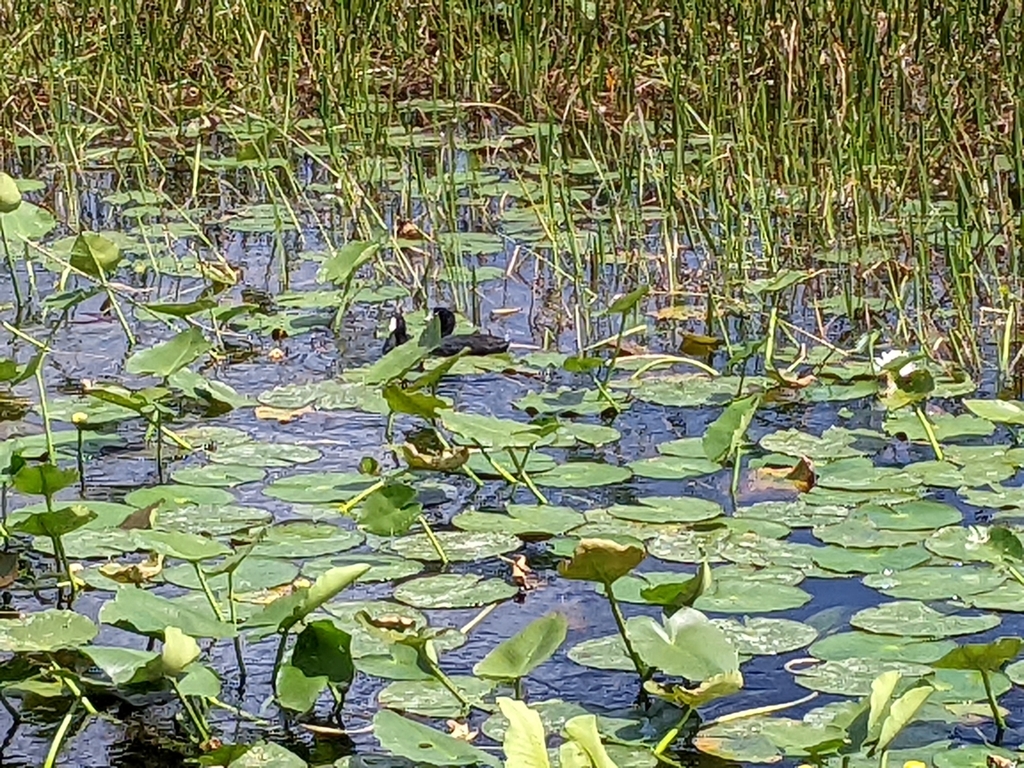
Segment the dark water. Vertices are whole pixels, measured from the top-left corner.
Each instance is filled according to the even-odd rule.
[[[552,570],[544,570],[545,586],[528,594],[523,603],[505,603],[487,617],[460,648],[443,656],[448,674],[467,674],[486,652],[542,614],[556,609],[569,617],[570,634],[562,650],[526,681],[532,701],[556,697],[598,705],[610,712],[630,708],[638,695],[634,676],[579,667],[568,660],[564,651],[583,640],[609,634],[615,629],[605,601],[585,584],[563,580]],[[280,385],[326,380],[377,358],[388,305],[361,305],[354,308],[338,336],[324,329],[282,341],[285,363],[268,362],[269,338],[253,338],[258,352],[253,358],[215,365],[205,373],[253,397]],[[210,717],[225,742],[272,738],[316,763],[328,763],[352,750],[374,749],[376,743],[369,733],[353,735],[352,741],[320,739],[281,718],[270,704],[274,640],[245,645],[248,679],[241,687],[231,644],[221,642],[212,648],[212,663],[224,679],[221,699],[272,722],[270,727],[245,722],[224,711]],[[382,418],[353,411],[319,411],[288,424],[257,420],[249,409],[201,422],[240,428],[262,441],[303,443],[323,450],[323,458],[299,471],[353,471],[364,456],[375,456],[385,468],[392,466]],[[544,329],[554,328],[565,350],[574,339],[566,309],[577,297],[556,288],[531,259],[521,259],[522,269],[504,283],[489,283],[476,307],[459,307],[482,318],[487,328],[526,348],[542,343]],[[172,706],[156,706],[124,714],[127,726],[95,719],[69,736],[58,764],[68,766],[178,766],[183,760],[166,742],[184,737],[174,732]],[[122,328],[100,311],[100,296],[77,310],[70,325],[56,333],[46,375],[52,399],[61,387],[85,380],[119,381],[126,351]],[[244,284],[277,294],[282,288],[280,259],[288,259],[291,290],[317,290],[315,263],[297,258],[301,250],[316,249],[320,233],[312,227],[299,236],[244,235],[211,224],[203,229],[234,264],[244,267]],[[617,444],[585,451],[615,464],[656,454],[655,445],[679,437],[701,435],[720,410],[666,408],[637,402],[613,423],[623,434]],[[584,383],[564,373],[545,382],[523,377],[485,374],[445,381],[440,391],[464,409],[523,418],[510,404],[530,391]],[[550,501],[585,510],[646,495],[697,495],[718,500],[731,509],[728,471],[708,478],[670,482],[636,478],[618,487],[550,493]],[[743,667],[746,687],[741,694],[708,707],[706,716],[793,700],[807,694],[782,667],[803,652],[756,658]],[[867,402],[768,407],[759,412],[750,436],[791,427],[817,434],[837,422],[836,410],[845,405],[856,413],[846,426],[879,428],[884,414]],[[127,491],[158,481],[149,452],[120,450],[95,458],[88,466],[89,497],[119,500]],[[832,607],[841,609],[838,630],[856,610],[880,602],[880,595],[852,578],[803,582],[815,599],[802,609],[778,615],[804,620]],[[41,765],[58,720],[17,724],[0,709],[1,765],[27,767]],[[131,229],[136,225],[100,199],[116,178],[102,175],[89,176],[79,202],[83,226],[96,230]],[[508,493],[493,484],[479,490],[460,478],[443,478],[450,489],[448,501],[431,512],[443,522],[470,505],[502,504]],[[344,724],[353,731],[366,727],[376,711],[378,681],[359,675],[345,702]],[[149,286],[133,281],[149,298],[186,301],[195,296],[195,283],[164,278]],[[260,483],[233,489],[239,503],[269,510],[278,520],[292,517],[292,507],[262,495]],[[460,626],[477,614],[476,610],[432,612],[434,625]],[[38,417],[31,413],[23,423],[0,423],[6,436],[41,431]],[[674,350],[680,326],[662,330],[649,341],[652,348]],[[210,219],[246,201],[228,190],[207,213]],[[9,309],[3,317],[40,336],[46,331],[34,313],[18,319]],[[1024,620],[1008,613],[992,636],[1024,633]],[[75,607],[95,620],[104,596],[86,593]],[[1018,727],[1024,699],[1017,689],[1001,700]],[[167,333],[160,325],[134,326],[145,347]],[[142,448],[142,430],[135,424],[117,428],[131,447]],[[126,643],[125,632],[102,625],[97,643]],[[16,605],[27,611],[45,606],[29,593],[15,592]],[[496,575],[505,572],[492,562],[456,567]],[[512,247],[503,254],[476,259],[478,266],[507,264]],[[40,294],[54,289],[54,276],[37,268]],[[431,285],[431,304],[452,302],[444,286]],[[24,360],[32,349],[17,341],[3,353]],[[491,319],[492,310],[520,306],[524,311],[504,319]],[[956,738],[980,743],[984,734],[961,727]],[[925,450],[895,446],[910,460],[925,457]],[[747,504],[769,496],[748,490],[736,501]],[[380,592],[380,586],[346,592],[347,599]],[[791,717],[831,699],[824,696],[787,714]],[[625,604],[627,615],[656,611]],[[266,482],[297,470],[270,470]],[[13,301],[8,279],[0,301]],[[528,502],[533,498],[521,488],[514,500]],[[199,464],[187,458],[167,468]],[[614,328],[599,323],[596,330],[609,334]],[[399,434],[413,424],[398,420]],[[612,274],[608,282],[611,293],[618,277]],[[659,571],[679,567],[659,562]],[[723,355],[711,362],[721,368]]]

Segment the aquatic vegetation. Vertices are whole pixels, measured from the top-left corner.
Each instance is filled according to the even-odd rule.
[[[917,761],[940,768],[1019,760],[1024,589],[1019,232],[1021,151],[1019,8],[921,4],[689,7],[652,3],[352,3],[334,8],[237,3],[231,11],[167,5],[45,8],[28,37],[17,22],[38,11],[16,0],[0,23],[5,61],[0,223],[5,262],[0,457],[0,704],[14,765],[93,761],[97,729],[136,734],[134,710],[169,752],[210,765],[366,765],[649,766],[701,759],[841,765]],[[379,333],[397,305],[406,337]]]

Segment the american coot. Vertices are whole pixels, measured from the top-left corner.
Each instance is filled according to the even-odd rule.
[[[442,339],[441,343],[433,350],[433,354],[440,356],[454,356],[464,349],[471,355],[486,355],[502,353],[508,350],[509,344],[507,340],[489,334],[473,333],[454,335],[456,317],[452,311],[443,307],[436,307],[431,311],[438,317]],[[408,341],[409,336],[404,318],[400,310],[396,310],[391,319],[390,332],[383,349],[385,354]]]

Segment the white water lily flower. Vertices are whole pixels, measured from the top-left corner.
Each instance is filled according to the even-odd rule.
[[[906,353],[900,350],[892,349],[884,352],[873,360],[876,371],[881,371],[888,365],[906,354]]]
[[[899,369],[898,374],[902,379],[908,377],[917,370],[916,364],[912,362],[909,362],[903,366]]]

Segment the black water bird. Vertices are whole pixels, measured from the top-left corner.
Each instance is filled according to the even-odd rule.
[[[436,307],[432,311],[438,319],[442,339],[440,344],[433,349],[433,354],[446,357],[457,355],[465,348],[470,355],[487,355],[506,352],[510,342],[497,336],[477,332],[464,334],[454,334],[457,319],[452,311],[443,307]],[[392,314],[389,334],[383,348],[384,355],[410,340],[403,314],[399,309]]]
[[[454,334],[456,323],[456,317],[452,311],[444,307],[435,307],[432,311],[439,321],[442,339],[441,344],[434,349],[434,354],[441,356],[454,356],[464,349],[468,349],[468,355],[486,355],[503,353],[508,350],[509,344],[508,340],[493,335],[478,332],[463,334]]]
[[[382,353],[387,354],[397,347],[407,342],[409,337],[404,317],[400,309],[396,309],[391,318],[390,323],[389,334],[385,342]]]

